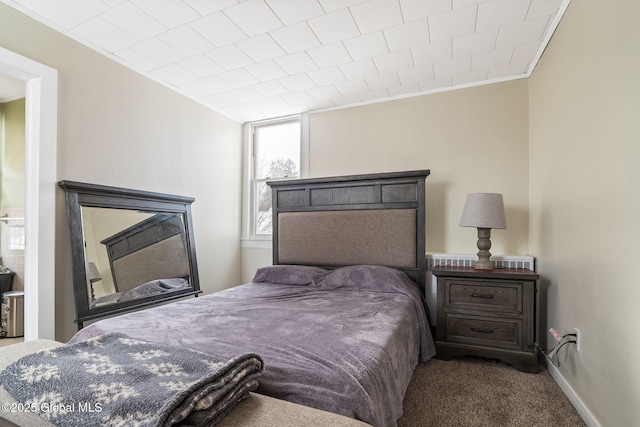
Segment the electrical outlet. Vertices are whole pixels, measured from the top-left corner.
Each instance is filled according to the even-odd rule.
[[[576,341],[576,350],[579,351],[580,351],[581,343],[580,335],[580,331],[578,328],[574,328],[574,331],[576,335],[575,339]]]

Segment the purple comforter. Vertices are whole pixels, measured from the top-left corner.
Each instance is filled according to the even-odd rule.
[[[390,286],[369,285],[343,286],[338,281],[362,283],[362,269],[352,270],[334,270],[328,280],[318,280],[304,286],[263,282],[247,284],[216,293],[99,321],[81,330],[72,338],[73,342],[112,332],[120,332],[141,340],[183,346],[228,359],[240,353],[257,353],[264,359],[265,366],[257,392],[263,394],[358,419],[376,426],[393,426],[401,415],[403,398],[418,360],[426,361],[435,354],[422,301],[415,285],[402,280]]]

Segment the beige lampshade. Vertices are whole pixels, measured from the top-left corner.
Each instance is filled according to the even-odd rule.
[[[88,272],[87,272],[89,280],[92,283],[102,280],[101,276],[97,267],[95,263],[93,262],[89,262],[88,265]]]
[[[459,226],[483,228],[496,229],[506,229],[506,222],[504,210],[503,198],[502,194],[494,193],[470,193],[467,197],[466,201],[460,221]]]

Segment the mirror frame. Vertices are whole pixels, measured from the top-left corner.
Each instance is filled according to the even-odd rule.
[[[201,294],[199,282],[191,210],[191,204],[196,200],[191,197],[181,196],[71,181],[63,180],[57,184],[65,191],[72,255],[73,283],[78,330],[82,328],[84,322],[123,313],[174,299]],[[82,207],[91,207],[136,210],[140,211],[182,214],[185,230],[186,246],[189,265],[191,287],[174,291],[126,301],[91,307],[88,286],[88,277],[86,269],[85,244],[82,217]]]

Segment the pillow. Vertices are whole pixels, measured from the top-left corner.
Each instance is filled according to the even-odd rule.
[[[415,284],[404,272],[388,267],[373,265],[355,265],[336,269],[325,275],[318,277],[313,281],[312,286],[325,290],[328,290],[341,288],[351,290],[365,290],[377,292],[406,293],[408,287],[418,289]]]
[[[274,265],[272,266],[263,267],[258,269],[252,281],[253,282],[267,282],[279,284],[304,285],[310,285],[315,277],[320,277],[330,271],[320,267],[297,265]]]

